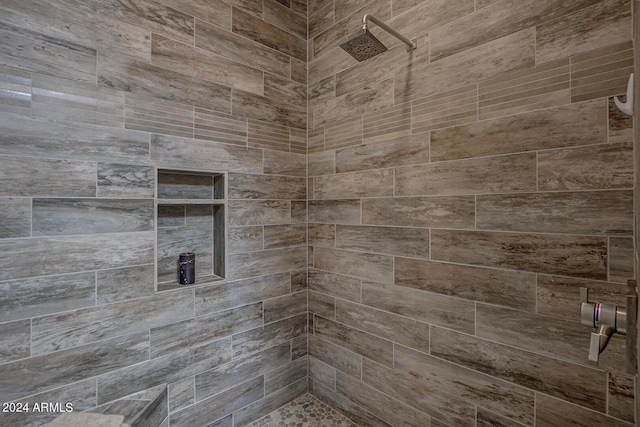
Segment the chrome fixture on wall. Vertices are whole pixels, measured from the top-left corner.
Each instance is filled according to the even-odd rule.
[[[348,36],[338,43],[339,46],[357,60],[361,62],[388,50],[386,46],[381,42],[372,34],[368,31],[368,21],[375,23],[383,29],[402,41],[407,45],[407,51],[411,51],[417,48],[416,39],[410,40],[403,36],[381,21],[370,15],[365,14],[362,23],[362,28],[357,32]]]

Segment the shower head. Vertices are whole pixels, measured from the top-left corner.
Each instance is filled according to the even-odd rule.
[[[370,58],[388,50],[386,46],[381,42],[371,33],[365,28],[364,28],[340,41],[338,45],[353,57],[360,62]]]
[[[337,44],[353,57],[360,62],[375,56],[388,50],[388,48],[373,35],[368,30],[367,26],[369,20],[373,22],[400,40],[407,44],[407,52],[416,49],[416,40],[409,40],[382,22],[370,15],[364,15],[362,27],[358,32],[350,35]]]

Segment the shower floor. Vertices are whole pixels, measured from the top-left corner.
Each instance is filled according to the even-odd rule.
[[[312,395],[308,393],[275,410],[261,418],[247,425],[246,427],[360,427],[360,425],[350,420],[342,413],[326,404]]]

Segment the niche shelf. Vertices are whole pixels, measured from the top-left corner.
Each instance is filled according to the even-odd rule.
[[[225,279],[225,245],[226,177],[225,173],[166,169],[158,168],[156,172],[156,222],[157,226],[156,237],[156,274],[158,291],[182,288],[221,280]],[[182,285],[178,283],[178,259],[181,252],[196,252],[196,282],[191,285]]]

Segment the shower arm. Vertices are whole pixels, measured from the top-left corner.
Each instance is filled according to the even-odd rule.
[[[405,43],[407,46],[407,51],[415,50],[417,46],[416,42],[408,39],[387,25],[383,22],[371,15],[365,14],[362,21],[362,29],[367,31],[368,21],[370,21],[374,23],[389,33]]]

